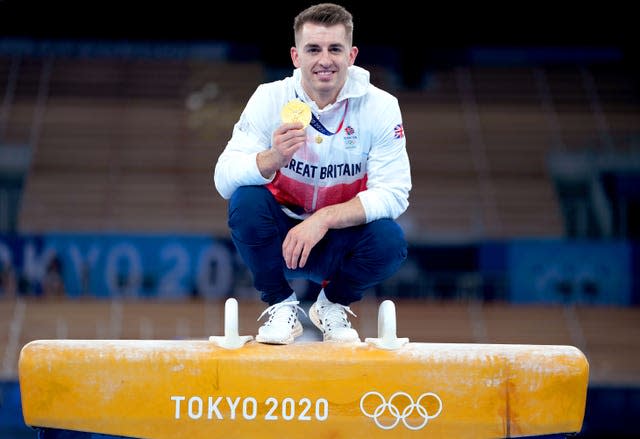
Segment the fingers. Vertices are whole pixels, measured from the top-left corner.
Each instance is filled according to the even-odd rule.
[[[314,214],[309,217],[290,229],[285,238],[282,245],[283,256],[286,266],[290,269],[303,268],[306,264],[312,250],[320,240],[324,237],[328,230],[321,220],[318,220],[319,217]]]
[[[304,248],[304,243],[301,241],[294,240],[290,234],[288,234],[283,243],[283,256],[285,263],[286,267],[290,269],[294,269],[298,268],[298,262],[300,255]]]
[[[277,154],[279,167],[286,166],[296,151],[306,144],[306,133],[301,123],[289,123],[287,124],[282,124],[274,130],[272,138],[272,149],[273,153]]]
[[[309,247],[305,245],[302,250],[298,264],[299,267],[302,268],[306,265],[307,260],[310,253],[310,249]]]
[[[296,131],[304,131],[304,126],[303,124],[299,122],[294,122],[296,123],[284,123],[279,126],[275,131],[277,133],[285,133],[289,131],[295,130]]]
[[[292,234],[288,234],[283,243],[283,257],[287,268],[292,269],[303,268],[306,264],[311,250],[313,246],[303,240],[294,238]]]
[[[281,142],[286,142],[292,140],[295,142],[303,141],[306,140],[306,132],[303,128],[302,124],[298,123],[292,123],[290,124],[283,124],[278,127],[274,132],[273,137]]]
[[[275,129],[273,136],[273,146],[285,149],[289,149],[303,145],[306,141],[306,131],[302,128],[302,124],[298,123],[293,123],[291,124],[284,124]]]

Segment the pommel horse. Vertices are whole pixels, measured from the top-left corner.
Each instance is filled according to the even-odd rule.
[[[286,346],[271,346],[253,342],[252,337],[238,335],[238,305],[234,298],[225,303],[225,335],[201,340],[168,341],[148,340],[36,340],[24,346],[19,359],[19,376],[25,424],[37,429],[42,439],[69,438],[117,437],[153,439],[202,438],[369,438],[499,438],[552,435],[556,437],[581,431],[585,409],[589,364],[581,351],[571,346],[541,345],[417,343],[396,336],[395,304],[386,300],[379,306],[378,336],[359,343],[299,342]]]

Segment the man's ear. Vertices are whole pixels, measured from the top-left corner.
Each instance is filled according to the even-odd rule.
[[[349,64],[350,66],[354,64],[359,50],[356,46],[352,46],[349,55]]]
[[[294,67],[296,67],[296,68],[300,67],[299,63],[298,54],[297,48],[294,46],[295,47],[291,47],[290,52],[291,57]]]

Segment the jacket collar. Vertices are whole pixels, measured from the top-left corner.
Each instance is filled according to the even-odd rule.
[[[370,84],[370,73],[363,68],[354,65],[348,68],[348,73],[346,82],[339,94],[335,103],[329,105],[320,111],[316,104],[309,97],[304,90],[301,84],[302,75],[300,69],[296,68],[293,72],[294,87],[297,94],[301,99],[310,105],[314,111],[319,112],[329,111],[346,99],[361,97],[365,95]]]

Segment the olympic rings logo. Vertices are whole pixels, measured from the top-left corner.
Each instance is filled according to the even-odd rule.
[[[408,394],[404,392],[396,392],[387,401],[383,395],[375,391],[370,391],[362,396],[360,402],[360,408],[363,414],[368,417],[373,419],[378,427],[385,430],[389,430],[395,428],[400,421],[410,430],[419,430],[425,427],[430,420],[436,418],[441,413],[443,406],[442,402],[439,396],[432,392],[424,393],[414,402],[412,397]],[[437,401],[438,407],[437,411],[430,415],[427,409],[423,404],[423,399],[431,398]],[[365,401],[372,401],[368,398],[374,398],[380,401],[379,405],[371,412],[365,410]],[[408,418],[412,415],[415,410],[423,420],[418,424],[413,424],[409,423]],[[391,423],[385,423],[381,421],[381,416],[388,411],[387,417],[391,417],[395,418]],[[409,402],[401,411],[394,402],[402,403],[405,399]]]

